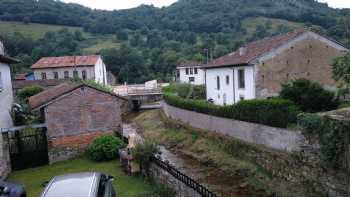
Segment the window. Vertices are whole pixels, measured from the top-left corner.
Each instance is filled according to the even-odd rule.
[[[54,72],[53,75],[54,73],[54,79],[58,79],[58,72]]]
[[[245,70],[241,69],[242,70],[238,70],[238,84],[239,88],[244,89],[245,87]]]
[[[73,77],[76,78],[78,77],[78,71],[74,70],[73,73]]]
[[[82,72],[82,79],[85,80],[86,80],[87,77],[86,72],[84,69]]]
[[[193,72],[193,68],[190,68],[190,73],[192,76]]]
[[[217,83],[217,90],[220,90],[220,77],[218,75],[216,79]]]
[[[229,85],[230,83],[230,78],[228,74],[226,77],[226,84]]]
[[[193,77],[189,77],[189,82],[195,82],[195,78]]]
[[[186,68],[186,75],[189,75],[189,68]]]
[[[64,78],[67,79],[69,78],[69,71],[64,71]]]
[[[46,74],[44,71],[42,74],[41,72],[41,76],[42,80],[46,80],[47,79]]]
[[[194,68],[194,74],[198,74],[198,68]]]

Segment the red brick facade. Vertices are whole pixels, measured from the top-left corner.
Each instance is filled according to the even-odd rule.
[[[45,120],[47,127],[47,131],[49,158],[50,163],[52,163],[72,158],[84,152],[89,144],[97,137],[119,131],[122,123],[120,106],[125,102],[124,100],[106,92],[97,90],[88,86],[82,86],[64,94],[46,103],[44,108]]]
[[[113,134],[112,130],[111,132],[99,132],[80,134],[81,135],[66,136],[54,138],[50,138],[48,141],[49,155],[49,159],[50,163],[53,163],[59,161],[70,159],[80,155],[84,153],[88,146],[97,138],[101,136],[108,135],[113,135]]]

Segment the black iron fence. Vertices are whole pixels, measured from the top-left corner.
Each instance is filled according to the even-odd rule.
[[[160,159],[156,157],[152,157],[152,162],[156,164],[157,166],[166,171],[170,174],[175,178],[194,190],[204,197],[217,197],[219,196],[209,190],[207,188],[191,178],[179,171],[174,167],[168,163],[163,161]],[[121,138],[125,143],[128,143],[128,138],[119,133],[117,133],[117,136]]]
[[[170,163],[165,162],[158,158],[154,157],[153,156],[152,160],[155,164],[161,168],[166,171],[174,177],[189,187],[193,189],[201,195],[201,196],[206,197],[218,197],[217,195],[207,189],[207,188],[191,178],[179,171],[174,167],[169,164]]]

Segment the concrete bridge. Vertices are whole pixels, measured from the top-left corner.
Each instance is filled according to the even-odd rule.
[[[150,81],[152,82],[147,82],[144,84],[125,85],[117,86],[114,87],[114,93],[125,98],[127,98],[132,105],[134,110],[139,110],[142,105],[156,102],[162,100],[163,93],[161,92],[162,87],[169,85],[167,84],[159,84],[155,81]]]

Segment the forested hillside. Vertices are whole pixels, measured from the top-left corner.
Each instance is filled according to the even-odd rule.
[[[180,0],[169,7],[159,8],[148,6],[142,6],[133,9],[117,11],[108,11],[94,10],[75,4],[67,4],[59,1],[49,0],[0,0],[0,21],[16,21],[29,27],[35,23],[71,26],[79,27],[81,29],[53,31],[38,37],[27,35],[25,31],[11,32],[11,28],[5,32],[0,30],[2,36],[8,48],[8,53],[24,61],[16,68],[20,72],[42,56],[99,53],[103,55],[109,69],[119,76],[121,81],[140,82],[153,78],[164,80],[169,80],[176,64],[183,59],[189,59],[205,61],[205,49],[210,49],[210,57],[215,58],[233,50],[246,42],[289,31],[296,28],[306,26],[336,39],[350,46],[350,9],[339,10],[330,8],[325,4],[319,3],[313,0]]]

